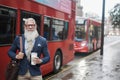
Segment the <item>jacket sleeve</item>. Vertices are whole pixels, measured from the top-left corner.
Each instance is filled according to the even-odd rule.
[[[47,63],[50,59],[49,50],[48,52],[48,47],[46,39],[45,39],[43,43],[42,52],[43,53],[42,64],[43,64]]]
[[[17,59],[15,58],[18,47],[17,46],[19,40],[17,39],[19,39],[17,35],[16,37],[8,52],[8,56],[13,59]]]

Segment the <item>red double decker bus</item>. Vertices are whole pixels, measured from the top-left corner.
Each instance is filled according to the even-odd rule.
[[[71,61],[74,57],[74,37],[75,19],[75,2],[72,0],[1,0],[0,3],[0,56],[0,78],[1,80],[5,80],[5,73],[6,67],[10,59],[7,53],[16,35],[22,34],[24,33],[23,26],[24,22],[23,19],[30,17],[34,18],[36,20],[38,28],[37,29],[40,35],[46,38],[48,42],[48,46],[50,54],[50,62],[46,64],[41,66],[42,74],[45,75],[53,71],[56,72],[58,72],[61,67]]]
[[[101,46],[101,22],[97,21],[98,20],[94,20],[90,18],[88,18],[76,17],[76,26],[75,33],[75,37],[74,41],[75,39],[74,46],[75,53],[88,53],[98,50]]]

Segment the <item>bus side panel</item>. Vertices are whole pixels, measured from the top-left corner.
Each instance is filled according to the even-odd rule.
[[[88,46],[89,48],[89,52],[91,52],[95,51],[100,48],[101,34],[101,23],[96,21],[94,21],[90,19],[88,21],[89,25],[88,26],[88,42],[89,46]]]
[[[7,52],[8,52],[9,47],[0,47],[0,56],[1,54],[0,59],[0,78],[1,80],[5,80],[5,75],[7,64],[9,63],[10,59],[8,56]]]

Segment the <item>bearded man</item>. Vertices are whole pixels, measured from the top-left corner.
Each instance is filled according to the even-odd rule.
[[[42,75],[40,70],[40,66],[43,64],[47,63],[50,59],[50,57],[49,53],[46,39],[41,36],[40,37],[37,31],[37,25],[35,19],[31,18],[26,18],[28,19],[25,19],[24,29],[25,33],[23,34],[22,35],[22,41],[23,47],[22,52],[18,52],[20,53],[16,54],[17,50],[21,51],[20,50],[20,38],[18,35],[15,39],[11,47],[8,52],[9,57],[16,60],[20,60],[19,72],[18,79],[19,80],[42,80]],[[41,53],[44,57],[40,58]],[[36,56],[32,58],[32,55]]]

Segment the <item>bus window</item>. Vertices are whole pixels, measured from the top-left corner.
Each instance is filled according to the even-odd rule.
[[[52,19],[48,17],[44,17],[44,35],[43,36],[48,40],[63,40],[67,38],[68,32],[68,22],[61,20],[56,19]],[[53,22],[51,27],[51,20]],[[50,36],[51,36],[51,37],[50,38]]]
[[[15,35],[16,19],[16,11],[12,9],[8,8],[10,9],[4,7],[0,7],[0,47],[2,45],[11,44],[14,39]]]
[[[64,24],[63,33],[63,39],[66,39],[68,35],[68,22],[64,22],[65,26]]]
[[[23,11],[21,13],[21,29],[20,27],[21,31],[21,34],[25,33],[24,32],[24,25],[23,27],[24,23],[24,20],[22,19],[30,18],[34,18],[36,22],[37,26],[38,33],[40,34],[40,25],[41,19],[40,15],[34,13]]]
[[[49,28],[47,24],[44,24],[44,33],[43,35],[48,41],[49,37]]]
[[[50,24],[51,18],[47,17],[44,17],[44,30],[43,34],[44,32],[43,37],[44,37],[48,40],[50,40]]]
[[[65,26],[64,21],[55,19],[53,19],[52,30],[52,40],[63,40],[64,38],[64,34],[65,36],[64,32],[67,32],[68,27],[67,29],[67,23],[65,27],[64,24]],[[67,34],[66,33],[66,35],[67,35]]]
[[[75,36],[75,40],[85,40],[86,37],[84,36],[86,36],[85,31],[85,25],[76,25]]]

